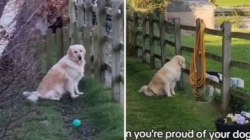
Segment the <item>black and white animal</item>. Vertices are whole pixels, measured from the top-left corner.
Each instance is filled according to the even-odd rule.
[[[222,83],[222,73],[213,71],[206,71],[206,78],[213,81],[217,83]],[[235,77],[231,77],[230,86],[234,86],[234,85],[239,87],[244,88],[244,80],[240,78]],[[220,89],[215,88],[214,90],[214,86],[210,85],[207,85],[207,88],[209,88],[209,95],[210,97],[213,96],[214,91],[215,89],[215,92],[219,94],[221,93]]]

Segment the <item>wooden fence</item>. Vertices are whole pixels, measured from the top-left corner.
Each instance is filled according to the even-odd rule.
[[[175,18],[173,22],[166,21],[164,15],[161,15],[159,19],[154,18],[152,13],[148,15],[140,16],[136,13],[134,13],[133,16],[127,16],[127,25],[132,24],[131,28],[127,28],[127,43],[129,48],[130,46],[130,51],[134,57],[138,57],[138,50],[142,50],[142,61],[145,62],[146,60],[146,54],[150,54],[150,67],[155,69],[155,59],[161,59],[162,65],[170,60],[166,56],[166,44],[171,45],[169,46],[175,47],[175,55],[181,55],[183,51],[193,53],[193,48],[181,45],[181,30],[193,31],[198,33],[200,24],[197,19],[196,27],[184,25],[180,25],[180,18]],[[230,95],[232,95],[242,99],[250,101],[250,95],[237,90],[230,87],[231,73],[231,68],[233,67],[242,69],[250,71],[250,64],[245,63],[237,61],[231,60],[231,42],[232,38],[237,38],[250,40],[250,33],[232,32],[231,29],[231,23],[225,22],[223,26],[223,31],[205,28],[205,33],[218,36],[222,36],[222,42],[223,50],[222,57],[211,53],[206,52],[206,58],[214,60],[222,63],[223,65],[222,74],[223,72],[223,84],[213,82],[216,88],[222,89],[222,110],[224,111],[228,110],[229,106]],[[173,31],[175,38],[175,42],[165,39],[166,28],[171,27],[175,30]],[[160,41],[161,51],[161,55],[155,54],[155,50],[154,41]],[[160,30],[160,36],[155,36],[153,30],[153,24],[156,23]],[[178,81],[178,86],[181,90],[184,88],[183,75],[182,73],[179,83]],[[144,42],[142,46],[138,45],[137,40],[138,35],[142,35]],[[146,49],[145,39],[149,39],[150,43],[150,49]],[[149,22],[149,34],[146,33],[146,22]],[[142,18],[142,25],[137,25],[139,18]],[[185,69],[184,72],[189,74],[189,69]],[[140,30],[136,27],[141,27],[142,26],[142,30]],[[198,65],[202,65],[199,62]]]
[[[48,29],[46,36],[46,43],[45,48],[41,46],[38,51],[40,55],[44,53],[46,54],[45,62],[47,71],[62,57],[66,54],[68,47],[73,44],[81,44],[85,46],[86,52],[85,61],[86,59],[85,73],[85,77],[89,77],[93,75],[96,79],[102,83],[104,83],[104,77],[105,71],[111,72],[112,96],[112,100],[117,102],[120,101],[120,83],[124,84],[123,76],[120,75],[120,50],[123,50],[123,43],[120,42],[119,36],[121,23],[120,22],[122,15],[120,11],[124,9],[119,9],[121,4],[119,1],[112,1],[113,8],[109,8],[105,7],[105,0],[99,0],[98,7],[92,4],[92,0],[85,0],[85,2],[82,0],[78,0],[78,3],[72,0],[70,0],[69,8],[70,10],[70,27],[64,27],[61,29],[57,29],[56,34],[52,34],[52,30]],[[103,56],[104,51],[106,42],[109,42],[112,46],[113,53],[111,66],[105,62]],[[111,36],[105,35],[105,28],[103,25],[105,22],[106,13],[112,16],[112,31]],[[92,26],[92,12],[96,12],[98,25]],[[93,45],[94,47],[94,55],[90,56],[90,50]],[[75,7],[77,7],[78,20],[76,20],[76,11]],[[84,18],[85,16],[85,22],[83,18]]]

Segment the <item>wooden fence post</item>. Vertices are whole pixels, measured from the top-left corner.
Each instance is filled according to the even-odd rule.
[[[174,21],[175,38],[175,54],[178,55],[182,55],[181,48],[181,33],[180,24],[180,20],[179,18],[175,18]],[[183,69],[181,73],[180,79],[177,83],[177,85],[178,89],[179,89],[183,90],[184,88],[184,82],[183,73]]]
[[[56,39],[57,53],[57,61],[59,61],[63,56],[63,42],[62,29],[58,28],[57,30],[56,28]]]
[[[62,43],[63,47],[63,53],[64,55],[67,54],[67,50],[68,50],[70,44],[69,41],[70,41],[69,38],[69,31],[68,27],[64,27],[62,28],[63,30],[62,29],[63,37],[62,35],[63,41],[63,45]]]
[[[70,44],[73,44],[73,39],[72,41],[73,37],[73,31],[75,26],[76,28],[76,22],[75,7],[75,1],[73,0],[69,0],[69,11],[70,21],[69,32],[69,36],[71,40]]]
[[[137,58],[138,56],[137,40],[137,33],[139,25],[138,22],[138,13],[134,12],[133,14],[134,16],[134,24],[132,30],[133,28],[133,40],[132,38],[133,44],[133,49],[134,57]]]
[[[112,100],[118,102],[120,101],[120,82],[119,78],[120,74],[120,66],[121,68],[120,61],[120,28],[121,14],[118,13],[118,10],[120,5],[120,1],[113,1],[113,7],[112,20],[113,24],[112,29],[112,46],[113,50],[112,59],[112,70],[111,74],[112,84]]]
[[[100,46],[99,48],[98,44],[97,40],[98,42],[98,35],[97,26],[94,26],[93,29],[93,40],[94,52],[93,56],[94,54],[94,61],[93,59],[94,67],[94,77],[99,81],[100,79],[100,75],[99,64],[99,60],[100,58],[98,57],[101,57],[99,53],[100,53],[99,50]]]
[[[52,31],[51,29],[47,29],[46,36],[46,71],[47,73],[52,66],[53,65],[52,60],[52,56],[51,52],[53,52],[52,50],[54,46],[53,47],[54,43],[53,42]]]
[[[83,0],[78,0],[77,6],[78,20],[78,26],[79,32],[82,32],[83,31],[84,21],[84,15],[83,8],[84,10],[83,4]],[[82,40],[80,38],[79,42],[80,41],[79,43],[82,44]]]
[[[222,87],[222,111],[224,112],[228,111],[229,107],[230,97],[230,90],[231,72],[230,66],[231,58],[231,23],[227,22],[226,21],[223,25],[223,45],[222,43],[223,47],[222,53],[223,61],[223,77],[222,82],[223,80]]]
[[[201,55],[198,55],[196,62],[197,64],[197,76],[196,74],[197,78],[201,73],[202,62],[201,61]],[[201,25],[200,20],[201,19],[197,19],[196,22],[196,40],[198,38],[200,29],[200,23]],[[196,50],[197,52],[195,53],[199,54],[200,50],[200,46],[201,42],[198,42],[198,49]],[[200,88],[196,88],[196,92],[199,92],[204,89]],[[197,101],[201,99],[199,97],[198,96],[196,99]]]
[[[78,44],[79,42],[79,28],[76,26],[73,27],[73,32],[72,36],[71,45]]]
[[[155,53],[154,40],[154,28],[153,17],[153,13],[150,13],[149,16],[149,29],[150,41],[149,39],[150,45],[150,67],[153,69],[155,69],[155,56],[154,58]]]
[[[43,72],[43,65],[42,60],[44,57],[43,56],[45,52],[45,48],[44,43],[40,42],[39,41],[38,47],[37,45],[35,56],[37,61],[36,68],[36,72],[40,74],[43,74],[44,70]]]
[[[83,44],[86,50],[86,54],[85,58],[86,62],[85,73],[86,77],[90,77],[91,75],[91,62],[90,49],[92,45],[92,37],[94,37],[90,35],[90,34],[92,27],[92,0],[86,0],[85,8],[86,24],[83,28]]]
[[[131,29],[130,24],[129,26],[130,22],[128,16],[126,17],[126,21],[128,24],[126,24],[126,41],[125,39],[126,45],[126,51],[130,53],[126,53],[127,56],[128,54],[131,55],[131,50],[132,46],[131,48],[130,37],[130,27]]]
[[[147,41],[146,32],[146,27],[147,19],[147,15],[145,15],[143,16],[142,29],[143,34],[142,49],[142,61],[143,63],[146,62],[146,50],[145,52],[146,48],[146,39]]]
[[[167,56],[166,51],[166,45],[165,41],[166,37],[165,38],[166,33],[165,22],[165,16],[166,15],[162,14],[160,16],[160,24],[159,22],[160,28],[159,26],[160,32],[160,38],[161,52],[161,57],[162,67],[166,62],[166,54]]]
[[[106,18],[105,1],[101,0],[99,0],[98,3],[97,20],[97,45],[96,47],[98,52],[97,54],[99,55],[94,55],[94,59],[97,59],[98,67],[96,68],[99,72],[98,71],[98,75],[95,75],[98,80],[102,83],[106,82],[105,81],[105,71],[102,70],[102,66],[103,68],[105,64],[104,51],[105,53],[105,44],[104,40],[105,36],[105,30],[104,23],[106,22]]]

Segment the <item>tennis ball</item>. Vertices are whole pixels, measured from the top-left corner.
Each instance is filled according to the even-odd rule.
[[[79,127],[81,125],[81,121],[79,119],[75,119],[72,124],[74,127]]]

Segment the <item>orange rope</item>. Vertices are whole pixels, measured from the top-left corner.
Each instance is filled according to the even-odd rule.
[[[199,33],[196,37],[196,41],[195,43],[193,55],[190,68],[190,72],[189,81],[192,86],[192,91],[195,97],[200,97],[204,94],[205,90],[206,72],[206,64],[205,49],[204,36],[205,24],[201,19],[200,21],[200,26]],[[197,60],[200,55],[201,59],[201,72],[199,75],[197,72]],[[202,90],[196,91],[196,88],[200,88],[203,87],[203,89]],[[200,50],[198,53],[199,46],[200,45]],[[199,43],[200,41],[200,44]]]

